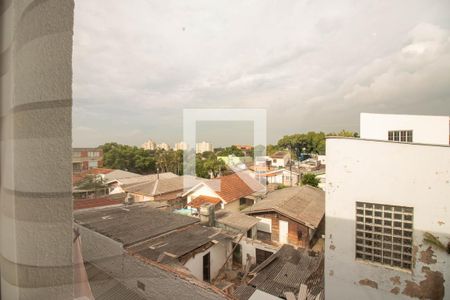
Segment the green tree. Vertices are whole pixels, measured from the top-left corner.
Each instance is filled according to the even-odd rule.
[[[96,189],[105,188],[106,186],[104,180],[99,176],[92,174],[87,174],[76,186],[77,188],[81,190],[92,190]]]
[[[238,148],[234,145],[230,146],[232,147],[228,147],[224,148],[221,152],[220,150],[217,155],[220,156],[227,156],[232,155],[240,157],[244,156],[244,152]]]
[[[133,146],[126,145],[122,145],[117,143],[107,143],[101,146],[103,152],[104,162],[104,166],[108,168],[124,170],[141,174],[145,174],[154,173],[156,170],[155,160],[153,151],[147,150]]]
[[[206,178],[217,177],[220,173],[226,169],[225,163],[220,159],[212,152],[204,152],[204,153],[196,155],[196,175],[199,177]]]
[[[307,173],[302,176],[302,180],[301,181],[302,185],[309,185],[314,187],[318,187],[320,181],[316,176],[316,175],[311,173]]]

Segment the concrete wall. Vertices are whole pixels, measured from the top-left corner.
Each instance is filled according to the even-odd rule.
[[[449,265],[450,255],[445,252],[423,241],[424,232],[432,233],[446,244],[450,238],[450,146],[434,146],[381,142],[353,139],[327,139],[326,235],[325,287],[327,299],[409,299],[409,295],[430,299],[448,299],[450,291],[450,270]],[[415,264],[412,272],[355,260],[355,205],[356,201],[414,207],[414,216],[413,253]]]
[[[242,262],[242,267],[243,265],[244,267],[247,262],[248,256],[249,255],[255,264],[256,261],[256,249],[260,249],[266,251],[274,253],[277,251],[277,248],[273,246],[265,244],[264,243],[247,238],[244,237],[240,242],[241,248]]]
[[[210,253],[211,271],[211,281],[217,276],[220,269],[224,264],[228,255],[231,251],[231,242],[226,244],[219,243],[211,247],[205,251],[197,254],[183,265],[188,268],[195,277],[200,280],[203,280],[203,256]]]
[[[236,200],[232,202],[225,204],[223,208],[227,209],[227,210],[235,212],[239,212],[240,210],[240,200],[238,200],[240,199]]]
[[[73,299],[72,248],[72,214],[71,177],[72,173],[71,152],[72,58],[73,13],[74,4],[72,0],[12,0],[0,2],[0,51],[1,55],[0,78],[0,151],[1,181],[0,208],[1,294],[1,299]]]
[[[419,143],[436,144],[449,145],[449,116],[434,116],[412,115],[377,114],[361,113],[360,120],[360,134],[361,138],[367,139],[388,140],[388,131],[393,130],[413,130],[413,143]]]

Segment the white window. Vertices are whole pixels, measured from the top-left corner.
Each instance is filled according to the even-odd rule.
[[[99,156],[99,152],[95,151],[89,151],[88,153],[88,157],[98,157]]]
[[[388,131],[388,140],[390,141],[409,142],[413,142],[413,131],[411,130],[397,130],[393,131]]]
[[[356,258],[359,259],[373,262],[400,268],[411,269],[412,265],[413,225],[413,207],[408,207],[358,202],[356,204]]]

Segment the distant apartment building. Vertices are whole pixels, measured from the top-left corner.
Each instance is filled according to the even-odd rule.
[[[161,144],[157,144],[156,149],[164,150],[166,151],[170,150],[170,146],[166,143],[159,143]]]
[[[196,153],[201,153],[209,151],[213,151],[213,145],[211,143],[204,141],[203,141],[199,143],[196,143]]]
[[[73,148],[72,153],[72,160],[73,172],[77,173],[80,172],[86,171],[92,168],[101,168],[103,165],[103,150],[100,148]]]
[[[361,114],[361,139],[347,138],[327,138],[326,211],[326,232],[325,289],[326,299],[448,299],[450,288],[450,207],[450,148],[448,144],[448,117],[401,116],[383,115]],[[408,134],[403,135],[407,140],[402,143],[389,142],[391,131],[405,131],[412,130],[412,140],[408,141]]]
[[[174,148],[174,150],[182,150],[184,151],[188,149],[188,147],[187,143],[186,143],[182,141],[178,143],[175,143]]]
[[[156,150],[157,146],[155,142],[154,141],[150,139],[151,140],[146,141],[145,143],[141,145],[141,149],[142,148],[146,150]]]
[[[450,116],[405,115],[385,114],[361,113],[360,120],[360,136],[364,139],[387,140],[391,141],[417,143],[445,145],[449,145],[449,139],[450,133],[449,126]]]

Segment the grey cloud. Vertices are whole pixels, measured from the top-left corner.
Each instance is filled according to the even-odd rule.
[[[79,145],[90,145],[112,140],[137,144],[148,138],[174,143],[182,137],[181,121],[182,109],[190,107],[267,107],[269,119],[269,141],[274,142],[283,134],[307,130],[322,130],[357,129],[360,111],[449,114],[449,19],[450,4],[445,1],[435,1],[433,5],[419,1],[381,3],[369,1],[305,1],[272,2],[268,1],[152,1],[136,0],[129,3],[116,0],[77,1],[75,17],[74,56],[74,144]],[[227,138],[224,143],[234,142]]]

